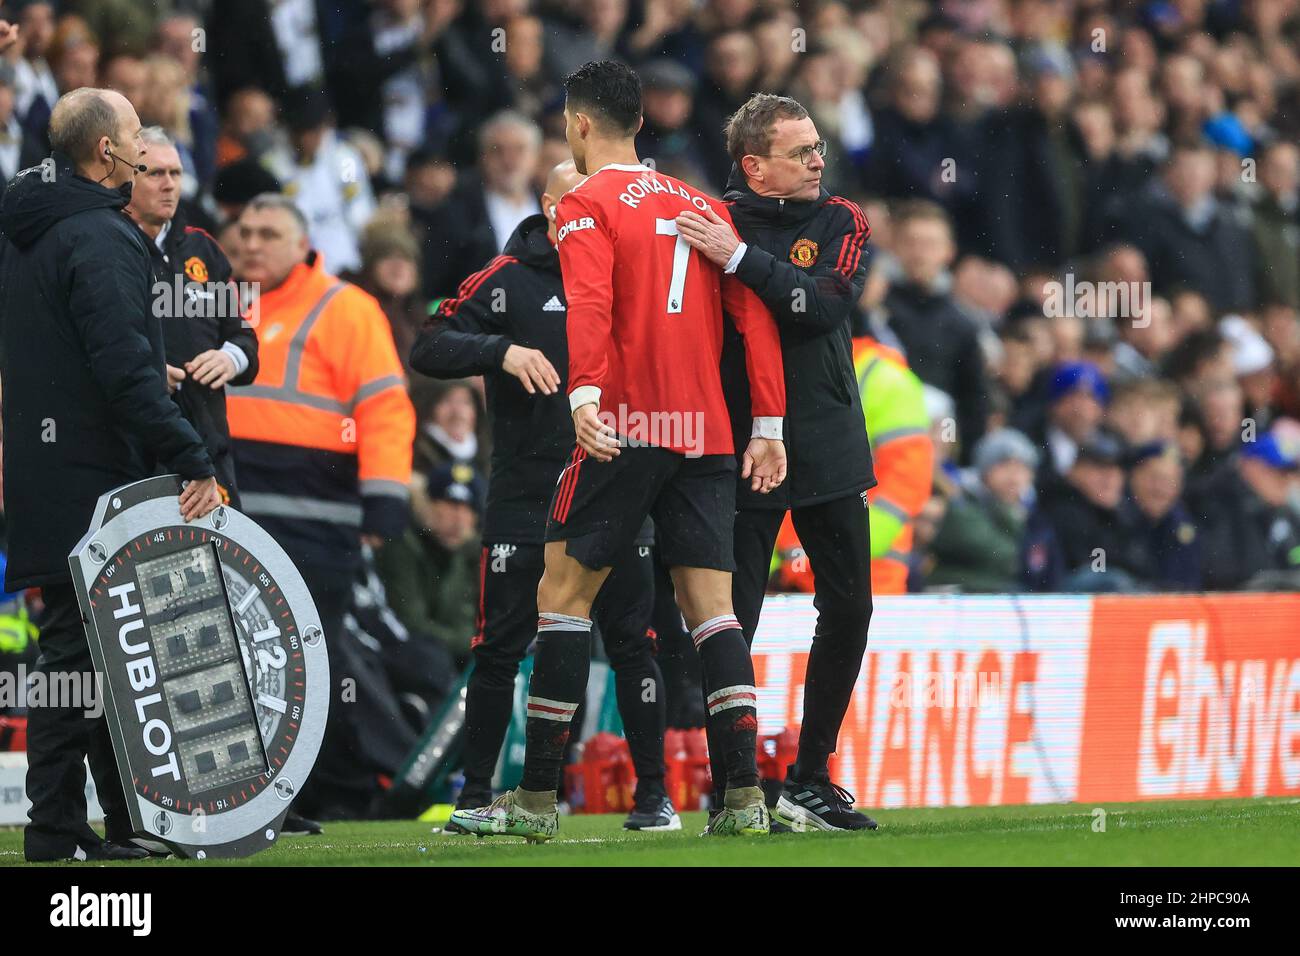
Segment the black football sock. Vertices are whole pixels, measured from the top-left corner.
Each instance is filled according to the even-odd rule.
[[[727,781],[727,770],[724,758],[724,744],[720,731],[715,729],[715,723],[706,720],[706,734],[711,777],[712,791],[710,808],[715,810],[723,807]],[[708,686],[702,675],[701,699],[707,700],[709,692],[703,688]],[[708,709],[706,700],[704,710],[707,716]]]
[[[527,742],[524,768],[520,788],[534,792],[557,791],[573,717],[585,693],[590,664],[591,621],[586,618],[543,612],[539,616],[537,646],[527,699],[526,737]]]
[[[806,782],[822,778],[829,779],[828,764],[829,754],[813,753],[806,754],[801,751],[794,763],[787,768],[789,780],[799,782]]]
[[[693,630],[691,635],[701,657],[705,687],[708,735],[711,747],[717,742],[726,773],[725,790],[759,786],[756,764],[757,720],[753,665],[739,622],[734,615],[728,614],[705,621]]]

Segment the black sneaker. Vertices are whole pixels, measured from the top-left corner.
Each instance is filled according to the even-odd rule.
[[[773,814],[774,818],[794,831],[823,830],[846,830],[877,829],[878,825],[872,818],[854,809],[855,799],[852,794],[830,781],[828,777],[815,776],[807,781],[797,781],[787,778]]]
[[[281,831],[282,836],[320,835],[324,832],[322,825],[317,821],[309,819],[291,810],[286,816]]]
[[[120,844],[96,839],[95,841],[79,840],[70,851],[50,851],[43,848],[27,848],[24,855],[27,862],[119,861],[131,861],[145,859],[150,856],[149,851],[137,846]]]
[[[654,793],[637,800],[624,823],[624,829],[642,831],[676,831],[682,828],[681,820],[668,796],[662,793]]]

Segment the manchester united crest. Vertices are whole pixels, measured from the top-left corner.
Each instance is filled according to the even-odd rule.
[[[816,262],[818,254],[818,246],[816,242],[806,238],[801,238],[795,242],[790,251],[790,260],[793,264],[805,268],[811,267]]]
[[[204,261],[195,255],[186,260],[184,268],[185,274],[190,280],[201,283],[207,283],[209,275],[207,267]]]

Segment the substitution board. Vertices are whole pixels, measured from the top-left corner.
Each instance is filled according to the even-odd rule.
[[[160,841],[180,856],[196,858],[246,856],[274,844],[292,800],[305,782],[319,751],[329,704],[329,669],[320,618],[301,576],[279,545],[253,520],[227,505],[187,524],[178,511],[182,480],[171,474],[134,483],[106,493],[98,501],[91,527],[69,557],[133,828],[139,836]]]

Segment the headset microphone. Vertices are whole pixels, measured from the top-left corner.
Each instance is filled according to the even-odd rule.
[[[119,156],[109,149],[105,149],[105,154],[132,167],[138,172],[147,172],[148,168],[144,163],[132,163]]]

